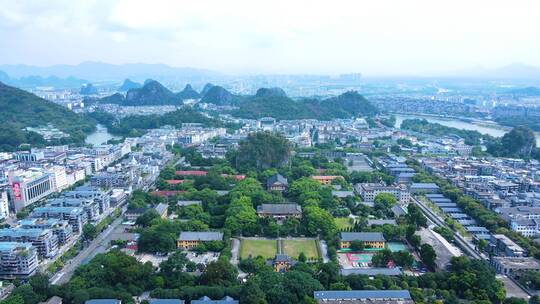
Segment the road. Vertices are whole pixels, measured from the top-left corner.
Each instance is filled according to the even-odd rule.
[[[477,252],[473,246],[458,233],[454,231],[436,214],[430,208],[420,201],[413,197],[413,201],[421,210],[425,214],[428,219],[436,225],[441,227],[445,227],[449,229],[453,232],[455,241],[458,246],[465,253],[469,256],[473,258],[487,261],[487,259]]]
[[[84,249],[76,256],[67,263],[61,271],[52,276],[50,280],[51,284],[56,284],[58,285],[66,283],[72,276],[76,268],[81,264],[85,264],[89,261],[99,253],[105,252],[110,242],[112,232],[121,224],[123,220],[123,216],[120,216],[106,229],[100,234]]]

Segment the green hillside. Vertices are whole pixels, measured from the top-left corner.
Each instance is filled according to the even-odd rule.
[[[288,97],[281,94],[264,94],[262,98],[260,94],[245,99],[238,104],[238,109],[231,112],[235,116],[245,118],[256,119],[268,116],[281,120],[300,119],[310,119],[329,120],[339,118],[349,118],[359,116],[372,116],[378,113],[378,109],[361,95],[357,92],[351,91],[332,98],[322,100],[314,99],[308,99],[296,101]]]
[[[42,145],[47,143],[42,136],[34,132],[30,132],[23,130],[27,127],[36,127],[51,124],[56,128],[70,135],[69,137],[56,140],[50,143],[58,144],[77,143],[83,142],[87,134],[95,129],[95,123],[87,119],[81,115],[75,113],[64,107],[45,100],[23,90],[0,83],[0,116],[2,119],[0,126],[0,150],[5,151],[12,151],[17,149],[19,145],[27,143],[35,145]]]

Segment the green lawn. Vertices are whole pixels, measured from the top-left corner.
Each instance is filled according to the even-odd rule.
[[[334,218],[335,223],[338,229],[340,230],[344,230],[348,228],[353,227],[353,223],[352,225],[351,220],[349,217],[342,217],[338,218]]]
[[[304,251],[304,253],[308,259],[318,259],[319,257],[317,248],[317,244],[315,240],[282,240],[283,247],[283,251],[289,256],[295,259],[297,259],[300,253]]]
[[[261,256],[265,258],[273,258],[277,252],[277,240],[263,240],[245,239],[241,240],[240,254],[240,258],[244,259],[244,258]]]

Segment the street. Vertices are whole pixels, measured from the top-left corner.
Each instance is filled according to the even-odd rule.
[[[121,224],[123,220],[122,216],[113,221],[109,227],[100,234],[84,249],[76,256],[74,258],[67,262],[63,269],[50,278],[51,284],[55,284],[59,285],[68,282],[72,276],[75,270],[79,265],[87,263],[89,261],[99,253],[105,252],[109,243],[111,239],[111,233]]]

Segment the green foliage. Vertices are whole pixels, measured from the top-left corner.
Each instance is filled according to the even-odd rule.
[[[250,198],[246,196],[242,196],[232,200],[230,205],[226,212],[225,228],[229,230],[234,234],[245,234],[250,235],[254,233],[257,229],[257,217],[256,212],[252,205]]]
[[[185,106],[173,112],[168,112],[162,115],[136,115],[124,117],[117,123],[106,125],[111,133],[126,136],[138,136],[146,130],[158,128],[168,125],[180,128],[183,123],[200,123],[209,127],[215,127],[226,126],[218,120],[202,115],[201,113],[190,107]]]
[[[394,177],[392,176],[379,171],[367,172],[363,172],[355,171],[350,174],[350,180],[353,184],[360,183],[375,183],[383,181],[386,185],[391,185],[394,181]]]
[[[337,230],[336,225],[332,216],[325,210],[316,206],[308,206],[304,208],[303,220],[304,227],[308,235],[315,236],[320,233],[324,236],[331,236],[335,234]]]
[[[514,128],[503,136],[500,140],[494,141],[488,145],[488,152],[495,156],[508,157],[529,158],[532,152],[538,150],[536,147],[536,140],[533,131],[527,127],[519,126]]]
[[[138,217],[135,223],[136,223],[136,225],[143,227],[148,227],[154,219],[159,218],[160,218],[160,216],[156,210],[152,208],[153,209],[149,209],[142,214],[142,215]]]
[[[89,223],[88,223],[83,226],[83,235],[86,239],[90,240],[94,239],[97,236],[98,232],[98,231],[95,226]]]
[[[238,168],[262,170],[274,167],[275,168],[284,165],[289,159],[291,151],[291,144],[283,135],[269,132],[258,132],[249,134],[247,138],[240,142],[237,154],[236,164]]]
[[[464,139],[465,144],[472,145],[479,145],[482,139],[486,139],[490,140],[493,138],[487,135],[484,135],[477,131],[466,130],[444,126],[440,124],[436,123],[431,123],[424,119],[407,119],[402,122],[400,127],[401,129],[410,130],[416,132],[428,134],[438,137],[445,136],[453,134],[458,136]]]
[[[436,257],[436,253],[432,246],[428,244],[422,244],[419,251],[420,256],[422,260],[429,268],[434,269],[436,265],[435,263]]]
[[[0,83],[0,117],[2,117],[2,124],[0,124],[0,151],[14,151],[22,144],[30,144],[33,146],[41,146],[47,144],[64,144],[75,143],[79,144],[83,143],[87,134],[95,130],[95,121],[75,113],[64,107],[45,100],[25,91],[12,87]],[[27,127],[35,127],[47,125],[51,124],[60,130],[70,135],[70,137],[53,140],[49,143],[44,140],[42,136],[34,132],[23,131]]]
[[[359,116],[374,116],[379,110],[361,95],[354,91],[350,91],[335,97],[329,98],[324,100],[310,99],[295,101],[285,96],[268,96],[247,98],[239,103],[239,108],[231,113],[237,117],[250,118],[255,119],[269,116],[280,120],[287,119],[310,119],[329,120],[337,118],[349,118]]]

